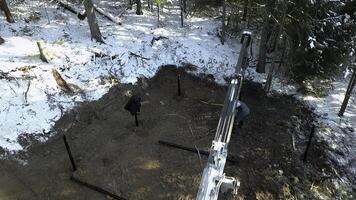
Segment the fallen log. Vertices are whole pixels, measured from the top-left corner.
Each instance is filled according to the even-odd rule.
[[[76,9],[71,6],[70,5],[59,0],[55,0],[55,2],[59,3],[57,4],[63,7],[65,9],[73,13],[74,14],[78,15],[79,13],[80,12],[76,11]]]
[[[68,4],[59,0],[55,0],[58,4],[59,5],[65,9],[76,15],[77,15],[80,20],[84,20],[87,16],[85,12],[80,12],[78,11],[74,8]],[[94,4],[94,7],[95,11],[102,15],[109,20],[119,25],[122,25],[122,23],[116,19],[115,18],[112,14],[105,12],[105,11]],[[126,12],[127,8],[126,8],[117,16],[120,17]]]
[[[20,77],[11,76],[10,77],[9,72],[4,72],[0,70],[0,79],[4,79],[9,81],[16,80],[32,80],[38,78],[35,76],[23,75]]]
[[[121,11],[122,12],[118,14],[118,17],[122,17],[123,14],[128,10],[129,10],[129,7],[127,7]]]
[[[76,15],[77,15],[77,16],[80,20],[84,20],[86,17],[86,13],[84,12],[77,11],[75,8],[68,4],[59,0],[55,0],[56,3],[57,1],[58,5],[59,5],[70,12]]]
[[[169,39],[167,37],[163,36],[159,36],[157,37],[153,37],[151,41],[151,46],[153,46],[154,42],[158,41],[162,39]]]
[[[130,57],[133,56],[137,58],[140,58],[146,60],[150,60],[150,58],[147,58],[132,52],[129,52],[129,55]]]
[[[122,24],[120,21],[116,20],[114,16],[107,12],[106,12],[100,8],[98,7],[94,4],[94,8],[98,13],[102,15],[109,20],[119,25],[123,25]]]

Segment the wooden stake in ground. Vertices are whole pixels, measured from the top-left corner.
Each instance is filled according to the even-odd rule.
[[[104,42],[99,28],[95,14],[95,9],[93,4],[91,0],[85,0],[84,3],[85,11],[88,19],[88,23],[90,28],[91,36],[91,38],[96,40],[98,42],[102,43]]]
[[[49,52],[44,46],[44,43],[40,41],[38,41],[37,44],[38,47],[40,52],[40,59],[44,62],[45,62],[49,63],[53,58],[53,57]]]
[[[13,18],[9,8],[8,7],[7,2],[6,4],[6,0],[0,0],[0,9],[5,12],[5,14],[6,18],[9,23],[13,23],[16,21]]]
[[[346,92],[345,97],[343,101],[342,105],[338,114],[339,117],[342,117],[345,111],[348,104],[349,98],[350,100],[351,95],[356,83],[356,69],[355,67],[353,74],[351,78]]]

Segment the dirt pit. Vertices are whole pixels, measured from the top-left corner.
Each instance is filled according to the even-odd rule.
[[[151,79],[142,79],[135,85],[120,84],[98,101],[81,105],[76,109],[64,115],[56,124],[55,129],[57,134],[44,143],[33,142],[28,150],[0,161],[0,200],[27,199],[64,199],[87,200],[110,199],[109,197],[93,191],[70,180],[71,167],[62,138],[62,134],[66,135],[78,168],[73,176],[131,200],[142,199],[152,199],[183,200],[194,199],[197,193],[201,177],[207,158],[197,154],[157,144],[159,139],[205,150],[210,148],[222,107],[226,92],[226,87],[216,85],[209,76],[197,77],[190,75],[181,68],[165,66]],[[343,195],[331,185],[331,181],[334,176],[325,160],[324,146],[314,140],[307,162],[303,163],[301,158],[305,149],[313,118],[313,114],[300,103],[291,97],[278,95],[266,96],[261,85],[247,81],[242,89],[243,100],[252,109],[242,128],[235,128],[228,151],[238,162],[233,164],[228,162],[225,171],[227,175],[236,177],[242,182],[237,197],[224,196],[220,199],[306,199],[335,198]],[[139,127],[135,127],[135,119],[123,108],[128,99],[125,95],[128,90],[141,96],[143,100],[139,122]],[[182,96],[177,96],[177,74],[180,74],[182,86]],[[26,160],[25,164],[17,160]]]

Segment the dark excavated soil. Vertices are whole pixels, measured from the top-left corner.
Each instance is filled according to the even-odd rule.
[[[171,67],[163,67],[152,79],[139,81],[138,85],[119,84],[98,101],[83,104],[65,115],[57,122],[55,128],[57,134],[44,143],[34,142],[28,150],[0,161],[0,200],[62,199],[89,200],[111,199],[69,180],[71,169],[61,135],[66,134],[79,170],[74,172],[74,176],[130,199],[168,199],[194,199],[197,192],[206,157],[199,158],[197,154],[159,145],[157,140],[164,140],[202,149],[208,150],[214,136],[226,90],[226,88],[217,85],[207,78],[199,78],[188,74],[181,68]],[[237,197],[221,197],[226,199],[318,199],[313,188],[324,188],[329,185],[332,176],[323,151],[323,145],[313,141],[308,162],[304,164],[301,160],[302,153],[306,145],[313,118],[313,114],[300,103],[291,97],[279,95],[266,96],[260,84],[246,82],[243,88],[243,99],[250,107],[251,113],[241,129],[235,128],[228,151],[239,162],[235,164],[226,163],[226,175],[238,177],[242,184]],[[130,89],[135,94],[141,95],[144,100],[139,118],[140,127],[135,127],[134,118],[123,108],[128,99],[124,94]],[[181,75],[183,96],[177,97],[177,74]],[[19,163],[18,159],[27,161],[26,165]],[[331,187],[331,195],[338,195]]]

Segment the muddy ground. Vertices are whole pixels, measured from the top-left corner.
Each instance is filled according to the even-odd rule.
[[[197,77],[189,75],[181,68],[163,67],[153,79],[139,81],[138,85],[130,85],[120,84],[98,101],[84,104],[63,116],[56,124],[55,129],[57,134],[44,143],[32,141],[27,152],[21,152],[16,155],[0,161],[0,200],[64,199],[85,200],[111,199],[105,196],[70,181],[71,167],[62,138],[62,134],[66,134],[79,170],[74,172],[74,176],[129,199],[163,199],[172,200],[194,199],[197,192],[206,157],[202,156],[201,161],[197,154],[159,145],[157,140],[164,140],[202,149],[208,150],[214,136],[225,95],[226,89],[213,83],[209,77]],[[242,128],[235,128],[228,151],[239,163],[227,163],[225,171],[227,175],[237,177],[242,184],[237,197],[226,196],[221,199],[320,199],[320,193],[331,199],[339,197],[348,198],[342,191],[333,187],[330,180],[334,177],[325,158],[324,145],[314,140],[307,163],[301,161],[313,120],[313,114],[304,106],[291,97],[276,94],[268,97],[258,83],[246,82],[243,88],[243,99],[250,107],[251,113]],[[129,89],[143,97],[143,103],[139,120],[139,127],[135,127],[134,118],[123,108],[128,99],[125,95]],[[177,97],[177,74],[181,75],[183,96]],[[27,161],[25,165],[17,160]]]

